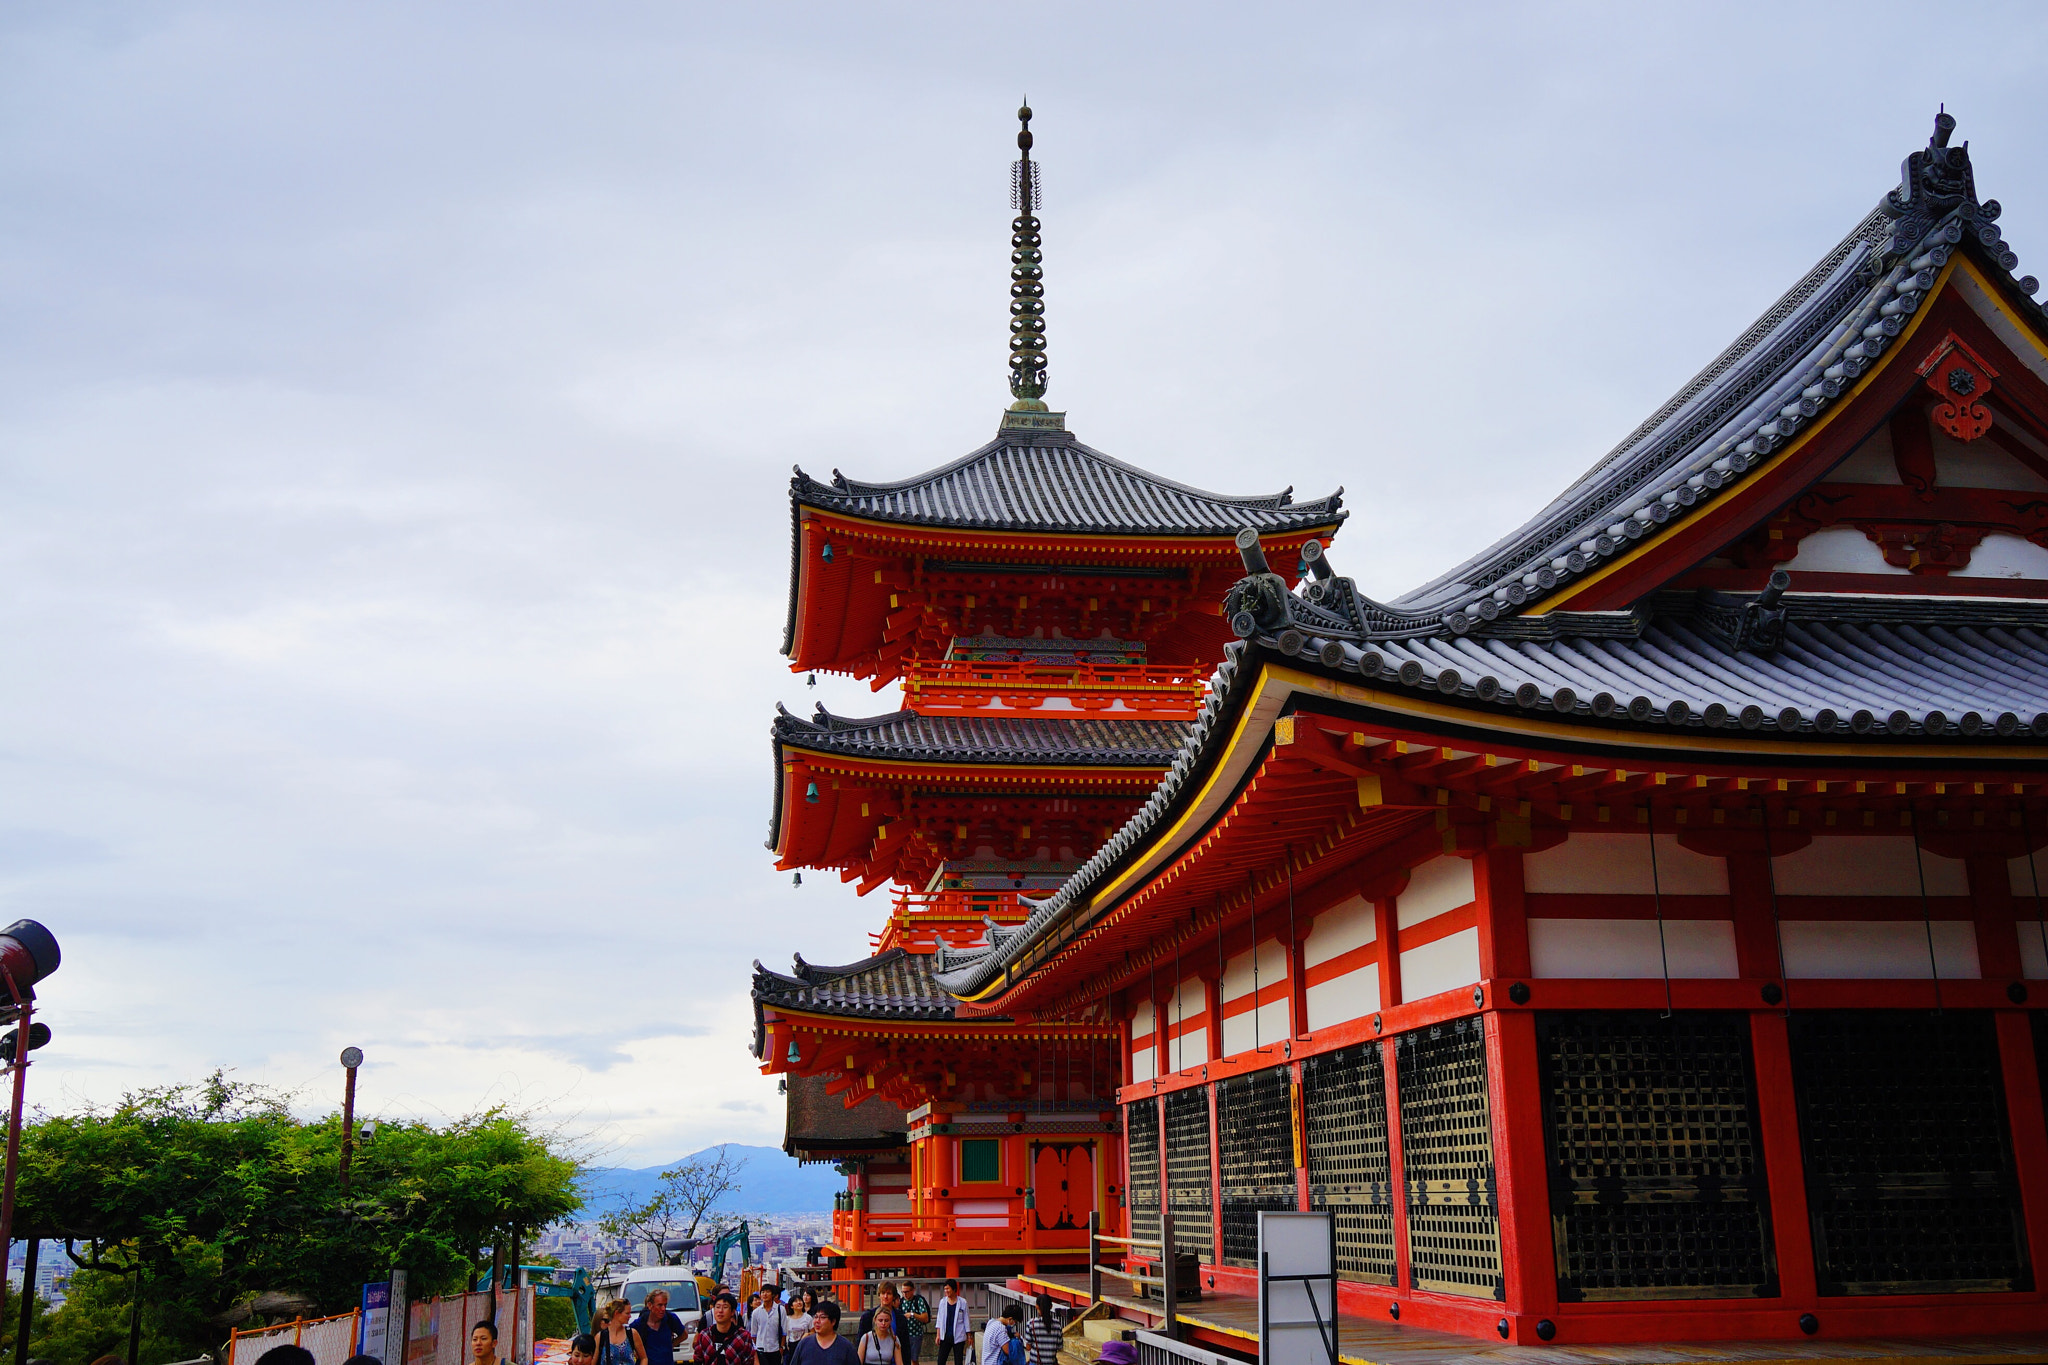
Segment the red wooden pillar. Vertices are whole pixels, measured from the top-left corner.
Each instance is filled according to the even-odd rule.
[[[1223,1056],[1222,1002],[1222,978],[1218,975],[1212,978],[1207,976],[1201,977],[1203,988],[1203,1013],[1206,1049],[1204,1060],[1217,1060]]]
[[[2018,1181],[2027,1231],[2029,1260],[2038,1278],[2048,1252],[2048,1117],[2044,1117],[2040,1078],[2030,1018],[2027,1011],[2011,1010],[1996,1013],[2000,1054]]]
[[[1401,1002],[1400,968],[1398,942],[1398,921],[1394,898],[1374,899],[1375,937],[1378,948],[1378,971],[1380,1006],[1383,1010]]]
[[[1390,1037],[1380,1041],[1386,1102],[1395,1262],[1395,1289],[1398,1295],[1408,1292],[1411,1282],[1410,1246],[1407,1223],[1400,1118],[1398,1051]],[[1382,925],[1391,919],[1391,912],[1382,917]],[[1383,903],[1382,907],[1390,912],[1391,906]]]
[[[2022,978],[2024,974],[2015,925],[2014,903],[2005,850],[1994,843],[1990,847],[1970,849],[1965,855],[1968,887],[1972,903],[1981,972],[1985,979]]]
[[[1510,1313],[1536,1315],[1554,1312],[1556,1305],[1555,1255],[1548,1203],[1547,1162],[1534,1014],[1518,1009],[1500,1009],[1508,1001],[1489,994],[1486,1035],[1488,1087],[1495,1146],[1494,1159],[1506,1305]],[[1474,877],[1481,972],[1491,992],[1505,992],[1509,982],[1529,975],[1530,968],[1521,849],[1490,846],[1475,855]]]
[[[1202,1086],[1206,1094],[1209,1120],[1210,1157],[1211,1239],[1209,1261],[1219,1265],[1223,1259],[1221,1250],[1222,1224],[1220,1126],[1218,1120],[1218,1104],[1216,1087],[1213,1083]]]
[[[1488,980],[1527,977],[1531,971],[1524,893],[1522,849],[1493,847],[1482,850],[1474,857],[1474,877],[1481,978]]]
[[[1751,1023],[1762,1153],[1770,1196],[1770,1212],[1781,1293],[1787,1300],[1808,1301],[1818,1292],[1787,1028],[1787,1013],[1795,994],[1793,983],[1782,979],[1780,943],[1772,896],[1772,873],[1762,830],[1725,830],[1681,833],[1681,843],[1695,851],[1726,859],[1739,971],[1744,981],[1778,982],[1783,993],[1780,1008],[1765,1008],[1761,987]],[[1775,828],[1770,832],[1769,851],[1780,856],[1807,845],[1810,833]]]
[[[1757,1085],[1761,1143],[1766,1168],[1781,1294],[1786,1300],[1809,1301],[1818,1293],[1809,1212],[1806,1196],[1786,1015],[1778,1010],[1759,1010],[1751,1014],[1753,1052]]]

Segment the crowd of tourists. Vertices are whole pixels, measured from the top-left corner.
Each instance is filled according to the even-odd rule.
[[[1015,1300],[1006,1300],[993,1320],[983,1325],[977,1353],[971,1310],[958,1280],[945,1280],[937,1299],[929,1299],[908,1281],[884,1284],[850,1331],[840,1302],[801,1288],[787,1294],[768,1286],[744,1299],[722,1287],[691,1322],[669,1310],[666,1291],[652,1290],[637,1318],[626,1300],[612,1300],[598,1310],[590,1332],[573,1338],[569,1365],[670,1365],[685,1357],[696,1365],[920,1365],[927,1340],[935,1343],[936,1365],[1057,1365],[1060,1335],[1050,1295],[1037,1295],[1035,1314],[1027,1315]],[[479,1323],[472,1337],[473,1365],[497,1365],[495,1331]]]
[[[1035,1314],[1027,1314],[1015,1300],[1004,1300],[994,1320],[984,1324],[977,1355],[972,1314],[958,1280],[946,1280],[937,1300],[929,1299],[908,1281],[883,1284],[849,1335],[842,1307],[834,1298],[799,1289],[787,1295],[769,1286],[745,1299],[722,1287],[693,1320],[671,1312],[666,1290],[652,1290],[637,1317],[626,1299],[613,1299],[597,1309],[590,1330],[570,1342],[570,1365],[675,1365],[686,1356],[695,1365],[920,1365],[927,1339],[935,1343],[936,1365],[1056,1365],[1061,1336],[1049,1294],[1037,1295]],[[502,1365],[496,1324],[481,1320],[470,1329],[470,1365]],[[298,1345],[272,1347],[259,1358],[258,1365],[313,1365],[313,1354]],[[358,1355],[346,1365],[379,1365],[375,1358]],[[110,1356],[94,1365],[114,1365]]]

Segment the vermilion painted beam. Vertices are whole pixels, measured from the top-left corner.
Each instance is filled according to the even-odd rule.
[[[1773,1232],[1781,1294],[1792,1302],[1810,1300],[1818,1291],[1785,1015],[1771,1011],[1751,1014],[1753,1057],[1756,1077],[1761,1143],[1769,1190]]]
[[[1495,1141],[1494,1159],[1500,1227],[1501,1255],[1509,1311],[1529,1315],[1549,1314],[1557,1307],[1555,1252],[1548,1196],[1547,1163],[1535,1020],[1528,1012],[1490,1013],[1486,1031],[1489,1100]]]

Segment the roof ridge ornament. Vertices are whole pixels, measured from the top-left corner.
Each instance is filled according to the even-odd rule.
[[[1014,400],[1001,422],[1002,429],[1064,430],[1064,413],[1052,413],[1042,398],[1047,389],[1047,369],[1041,239],[1036,211],[1041,205],[1038,164],[1030,156],[1035,141],[1029,125],[1033,114],[1027,98],[1018,111],[1020,130],[1016,138],[1020,156],[1011,166],[1011,207],[1018,212],[1012,223],[1012,251],[1010,387]]]
[[[1916,247],[1941,219],[1961,208],[1963,218],[1989,225],[1999,217],[2002,208],[1995,200],[1978,203],[1967,139],[1958,147],[1949,145],[1957,120],[1945,112],[1945,104],[1939,107],[1927,148],[1910,153],[1902,162],[1900,187],[1887,193],[1882,208],[1895,222],[1891,252],[1903,253]]]

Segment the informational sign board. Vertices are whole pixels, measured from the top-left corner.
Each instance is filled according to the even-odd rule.
[[[1258,1214],[1259,1296],[1262,1365],[1338,1365],[1334,1217],[1331,1213],[1276,1212],[1262,1211]]]
[[[390,1282],[368,1283],[363,1286],[359,1322],[359,1334],[355,1349],[359,1353],[381,1357],[386,1348],[392,1298]]]

